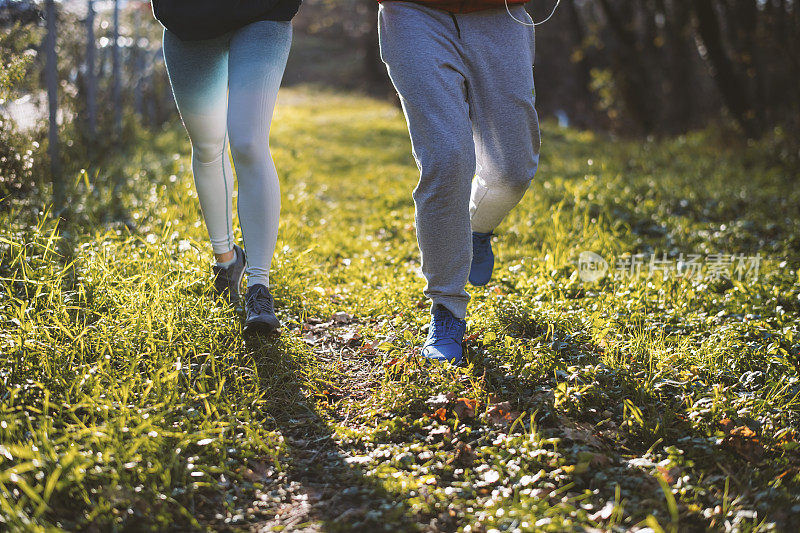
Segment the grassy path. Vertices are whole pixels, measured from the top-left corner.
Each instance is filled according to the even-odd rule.
[[[545,125],[542,167],[537,182],[500,231],[497,275],[486,289],[472,290],[467,369],[421,368],[416,358],[426,322],[410,197],[416,176],[402,116],[389,104],[354,96],[293,89],[282,92],[272,134],[272,148],[283,184],[282,227],[271,278],[285,328],[281,337],[242,342],[238,315],[210,298],[209,252],[189,171],[188,146],[180,128],[140,137],[99,172],[75,175],[71,218],[59,233],[34,198],[16,201],[0,211],[0,526],[15,531],[88,530],[509,531],[771,531],[792,531],[800,519],[800,346],[797,324],[800,307],[800,204],[794,171],[781,166],[768,143],[748,145],[704,132],[673,140],[633,143]],[[706,276],[647,276],[647,262],[639,275],[582,282],[575,265],[581,251],[593,251],[609,261],[640,253],[639,260],[699,254]],[[732,279],[710,277],[714,254],[742,254],[730,264]],[[127,178],[121,206],[113,204],[107,183],[118,174]],[[732,270],[757,253],[762,258],[758,273]]]

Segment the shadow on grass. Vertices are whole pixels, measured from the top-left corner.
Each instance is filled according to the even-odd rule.
[[[629,366],[613,367],[602,363],[602,349],[587,340],[588,336],[555,327],[550,329],[552,360],[542,360],[553,371],[529,378],[519,377],[493,357],[484,357],[471,348],[470,357],[476,375],[482,376],[486,389],[500,401],[508,401],[515,411],[535,415],[538,432],[561,440],[561,453],[574,457],[576,462],[588,457],[587,468],[574,470],[570,480],[574,485],[567,494],[592,491],[598,501],[614,502],[619,488],[629,528],[653,514],[663,526],[676,526],[681,531],[703,531],[729,528],[732,523],[743,529],[758,529],[758,523],[771,522],[788,531],[800,518],[796,504],[797,484],[788,476],[784,483],[774,483],[789,473],[798,471],[799,457],[789,458],[778,448],[762,444],[759,439],[759,424],[749,417],[730,414],[726,428],[694,424],[685,400],[697,394],[712,394],[718,384],[706,379],[683,382],[651,376],[632,360]],[[534,321],[510,320],[507,332],[518,338],[534,339],[549,330]],[[672,507],[664,489],[668,486],[674,489],[678,507]]]
[[[281,483],[266,487],[263,491],[269,494],[271,518],[251,525],[251,530],[268,531],[282,527],[286,530],[323,531],[356,531],[401,530],[414,523],[405,505],[363,474],[357,463],[352,462],[337,444],[333,431],[322,413],[317,410],[309,382],[314,379],[313,370],[315,363],[308,354],[301,355],[278,336],[255,338],[245,343],[244,357],[252,357],[258,370],[261,387],[271,395],[267,415],[284,438],[287,451],[283,461],[286,475]]]

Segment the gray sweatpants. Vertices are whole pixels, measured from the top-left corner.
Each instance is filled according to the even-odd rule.
[[[494,230],[523,196],[538,167],[540,139],[534,92],[533,63],[535,50],[533,28],[516,23],[503,8],[464,14],[454,14],[408,2],[392,0],[382,2],[379,15],[380,50],[391,79],[399,94],[410,132],[414,157],[420,170],[420,180],[413,194],[416,210],[417,237],[422,257],[422,269],[427,281],[425,294],[433,303],[445,306],[458,317],[465,317],[469,296],[465,290],[470,268],[472,252],[471,231],[486,233]],[[523,7],[511,6],[511,13],[520,20],[531,21]]]

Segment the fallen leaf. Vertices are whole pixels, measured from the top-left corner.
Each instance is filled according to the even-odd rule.
[[[506,426],[512,423],[513,421],[511,414],[511,408],[510,403],[506,401],[491,406],[487,411],[488,418],[493,425],[500,426]]]
[[[459,419],[463,419],[474,418],[476,409],[478,404],[477,400],[466,398],[458,398],[453,409],[454,413],[458,416]]]
[[[748,439],[756,438],[756,434],[750,427],[746,426],[739,426],[730,431],[730,435],[736,437]]]
[[[340,312],[336,312],[331,316],[331,320],[341,324],[345,324],[349,323],[353,320],[353,316],[345,312],[341,311]]]
[[[750,428],[746,426],[739,426],[731,430],[729,435],[722,442],[743,458],[751,462],[756,462],[761,459],[765,451],[764,447],[760,442],[755,432]]]
[[[355,343],[361,339],[361,335],[357,331],[351,330],[347,330],[341,335],[341,339],[345,345],[351,345]]]
[[[381,343],[381,339],[373,339],[372,341],[366,342],[361,346],[360,351],[363,354],[374,354],[377,348]]]
[[[732,420],[728,418],[724,418],[718,422],[718,424],[722,430],[726,435],[730,434],[735,425]]]
[[[465,443],[459,441],[456,446],[453,457],[448,460],[447,464],[457,463],[462,466],[467,467],[472,466],[472,465],[476,458],[471,446]]]
[[[669,469],[663,466],[657,466],[658,471],[666,482],[670,485],[675,484],[683,471],[682,467],[676,466]]]

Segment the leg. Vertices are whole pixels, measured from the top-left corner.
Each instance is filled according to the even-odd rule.
[[[464,65],[457,49],[457,29],[448,13],[405,2],[389,2],[381,5],[379,18],[381,54],[400,97],[409,128],[415,160],[420,170],[420,180],[413,194],[416,208],[417,236],[422,258],[422,270],[428,282],[424,293],[437,305],[444,306],[458,318],[464,318],[469,297],[465,290],[471,259],[471,237],[469,215],[470,183],[475,171],[475,156],[464,75]]]
[[[165,29],[163,40],[164,57],[175,100],[192,145],[192,171],[201,207],[214,252],[218,257],[227,255],[233,248],[232,207],[233,176],[226,146],[228,63],[227,41],[225,37],[204,41],[183,42]]]
[[[259,284],[269,287],[269,271],[277,239],[280,208],[280,188],[277,174],[269,149],[269,131],[277,95],[291,44],[291,24],[286,22],[261,21],[249,25],[236,31],[231,38],[229,65],[230,75],[229,107],[227,120],[233,158],[239,185],[238,209],[248,260],[248,287]]]
[[[459,20],[464,24],[464,39],[471,39],[465,48],[469,63],[470,105],[473,115],[474,134],[478,166],[477,176],[473,182],[470,206],[472,228],[475,233],[491,233],[522,198],[538,168],[540,140],[538,118],[534,107],[535,99],[533,72],[535,45],[533,29],[516,23],[503,11],[459,15]],[[519,19],[530,20],[521,6],[513,6],[512,13]]]

